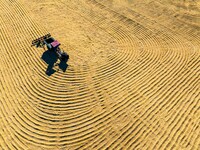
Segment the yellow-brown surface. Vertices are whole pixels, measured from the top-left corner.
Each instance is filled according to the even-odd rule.
[[[32,150],[49,149],[143,149],[176,149],[195,150],[200,149],[200,1],[147,0],[143,1],[139,0],[0,0],[0,126],[0,149],[28,149]],[[66,72],[62,72],[55,65],[56,72],[49,77],[45,73],[47,65],[41,58],[44,50],[29,46],[32,40],[50,32],[61,43],[61,47],[70,55]]]

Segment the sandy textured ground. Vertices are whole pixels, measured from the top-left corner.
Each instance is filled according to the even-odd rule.
[[[200,150],[200,2],[190,0],[143,0],[18,0],[0,0],[0,121],[0,149],[36,150],[77,149],[110,149],[114,150],[119,149],[133,150],[138,149],[154,150],[167,149]],[[47,64],[41,58],[45,50],[31,47],[32,40],[50,32],[50,34],[62,43],[60,47],[70,55],[66,72],[61,71],[56,65],[53,69],[57,71],[50,76],[46,75]]]

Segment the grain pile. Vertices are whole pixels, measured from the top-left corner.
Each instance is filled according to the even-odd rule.
[[[168,0],[115,0],[109,1],[103,0],[0,0],[0,111],[0,149],[28,149],[32,150],[49,149],[143,149],[181,149],[194,150],[200,149],[200,14],[200,5],[199,1],[180,0],[176,1]],[[47,64],[41,58],[45,50],[29,46],[32,40],[50,32],[61,43],[61,47],[70,55],[66,72],[61,71],[56,65],[53,69],[57,71],[50,76],[45,74]]]

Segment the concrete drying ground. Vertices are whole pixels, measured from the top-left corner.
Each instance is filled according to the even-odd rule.
[[[173,149],[196,150],[200,149],[200,2],[189,0],[86,0],[0,0],[0,135],[0,149],[36,150],[77,149],[113,149],[125,149],[129,150],[142,149],[150,150]],[[67,63],[65,73],[58,66],[53,66],[56,60],[51,54],[46,52],[41,48],[31,47],[31,41],[50,32],[61,44],[61,48],[69,54],[70,58]],[[50,68],[52,72],[45,73]],[[46,62],[43,58],[49,59]]]

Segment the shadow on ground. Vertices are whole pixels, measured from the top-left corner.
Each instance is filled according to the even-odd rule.
[[[67,64],[68,58],[67,60],[63,60],[59,62],[61,63],[55,63],[58,61],[58,57],[56,53],[53,51],[48,50],[43,53],[41,58],[48,64],[48,66],[46,70],[46,74],[49,76],[51,76],[54,72],[55,74],[56,70],[52,68],[55,66],[59,66],[60,69],[64,72],[65,72],[68,66]]]

